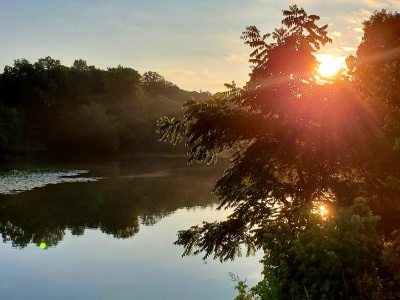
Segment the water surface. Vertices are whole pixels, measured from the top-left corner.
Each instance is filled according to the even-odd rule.
[[[224,166],[213,167],[201,165],[187,166],[185,159],[169,158],[159,159],[147,158],[120,162],[37,165],[12,165],[3,166],[0,189],[4,190],[6,174],[16,173],[45,176],[59,179],[45,185],[38,185],[19,193],[15,189],[0,196],[0,232],[4,242],[0,246],[0,294],[6,299],[233,299],[235,295],[228,273],[237,273],[251,284],[260,279],[260,256],[240,259],[224,264],[210,260],[203,262],[200,257],[181,257],[182,248],[173,245],[178,230],[187,228],[204,220],[211,221],[225,218],[227,211],[215,212],[216,200],[210,193]]]

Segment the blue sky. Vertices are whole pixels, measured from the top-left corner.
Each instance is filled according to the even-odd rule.
[[[246,25],[256,25],[264,34],[280,26],[282,11],[294,3],[304,8],[308,13],[322,16],[319,25],[329,24],[328,30],[334,40],[332,44],[322,50],[319,54],[333,55],[342,61],[348,54],[353,54],[362,36],[362,21],[368,18],[376,10],[385,9],[393,11],[400,10],[400,0],[306,0],[302,1],[242,0],[112,0],[0,0],[0,69],[13,64],[14,59],[25,58],[32,63],[43,57],[50,56],[61,61],[63,65],[71,66],[75,59],[84,59],[89,64],[103,69],[120,65],[133,68],[142,73],[149,70],[156,71],[182,88],[190,90],[208,90],[212,92],[224,90],[223,84],[234,80],[241,86],[248,80],[249,67],[248,58],[251,49],[244,45],[240,37]]]

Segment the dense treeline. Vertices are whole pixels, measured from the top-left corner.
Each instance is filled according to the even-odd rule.
[[[161,115],[179,114],[183,103],[192,97],[205,100],[209,97],[209,93],[184,91],[155,72],[145,72],[142,77],[136,70],[120,66],[103,70],[89,65],[83,60],[75,60],[72,67],[67,67],[49,56],[32,63],[24,59],[15,60],[14,66],[6,66],[0,77],[0,158],[14,154],[27,155],[37,152],[44,152],[48,155],[60,154],[64,155],[93,154],[101,155],[116,153],[161,152],[172,150],[168,145],[157,143],[155,120]]]

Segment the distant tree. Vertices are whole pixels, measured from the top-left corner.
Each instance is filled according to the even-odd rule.
[[[15,60],[13,66],[6,66],[3,73],[0,78],[0,94],[3,101],[7,106],[15,107],[19,106],[29,110],[40,110],[56,105],[56,100],[67,96],[70,90],[68,74],[68,68],[61,65],[59,60],[55,60],[49,57],[39,59],[36,63],[32,64],[25,59]]]
[[[1,150],[11,146],[18,140],[20,134],[19,129],[20,131],[20,117],[16,109],[7,107],[0,103],[0,157],[1,155]]]
[[[6,107],[17,109],[20,117],[20,122],[21,142],[28,147],[39,148],[43,147],[45,138],[48,134],[49,125],[53,116],[54,110],[68,88],[68,76],[66,68],[61,67],[59,62],[48,57],[44,59],[40,59],[37,63],[33,64],[24,59],[15,60],[13,66],[6,66],[3,73],[0,77],[0,97]]]
[[[136,70],[129,68],[125,68],[119,65],[117,68],[108,68],[108,70],[104,76],[103,80],[104,80],[107,91],[112,95],[121,97],[122,96],[128,97],[133,99],[139,97],[141,93],[141,76]]]
[[[33,63],[23,59],[15,60],[13,66],[6,66],[0,77],[0,148],[6,148],[16,153],[47,150],[52,153],[64,153],[68,151],[68,141],[72,153],[84,148],[86,152],[95,151],[101,153],[108,153],[118,151],[130,152],[137,151],[144,152],[151,151],[160,152],[165,151],[179,152],[182,150],[157,143],[156,120],[163,114],[171,115],[181,113],[182,104],[193,95],[203,97],[208,94],[184,91],[161,77],[147,80],[160,81],[161,87],[154,95],[144,91],[141,76],[135,69],[120,66],[103,70],[89,64],[83,59],[76,59],[71,67],[63,66],[59,60],[49,57],[44,57]],[[70,120],[82,125],[86,123],[86,118],[99,126],[98,131],[87,135],[87,141],[79,133],[74,137],[76,127],[71,126]],[[109,138],[106,142],[100,132],[106,133],[108,129]],[[98,134],[99,141],[90,140]],[[85,115],[87,110],[91,111],[94,115]],[[105,124],[95,123],[103,118]],[[82,143],[81,149],[77,143]],[[104,148],[99,146],[104,142]],[[84,120],[78,120],[81,116]]]
[[[71,91],[71,88],[69,80],[69,72],[68,68],[62,65],[59,60],[56,60],[50,57],[46,57],[38,60],[34,65],[35,69],[48,79],[48,86],[44,86],[43,89],[48,91],[52,91],[53,105],[57,105],[60,103],[54,103],[63,101],[67,97],[68,97]]]
[[[71,104],[80,106],[84,102],[87,97],[94,95],[100,95],[105,93],[105,84],[103,78],[106,72],[106,71],[99,69],[94,66],[89,66],[86,61],[81,59],[74,60],[73,66],[69,70],[69,78],[71,85]]]
[[[162,118],[158,121],[160,140],[175,143],[185,140],[189,148],[190,162],[214,163],[219,155],[226,151],[233,151],[229,166],[216,184],[214,192],[222,202],[218,209],[233,208],[234,212],[224,222],[204,222],[202,226],[194,226],[187,230],[179,231],[176,244],[185,246],[184,255],[204,253],[206,258],[211,255],[222,260],[233,259],[241,253],[241,244],[246,244],[248,254],[261,247],[263,236],[268,225],[278,219],[288,224],[294,234],[307,228],[310,209],[318,203],[327,202],[332,206],[348,205],[354,198],[353,192],[361,188],[358,183],[366,182],[375,177],[368,170],[368,161],[376,155],[374,131],[375,125],[368,112],[351,89],[351,84],[342,80],[326,85],[318,85],[318,63],[314,54],[322,46],[331,41],[327,34],[327,25],[320,27],[315,24],[320,18],[315,15],[310,15],[295,5],[284,11],[283,27],[263,36],[255,26],[248,26],[242,36],[245,43],[254,49],[250,61],[253,65],[250,80],[242,90],[234,84],[227,85],[230,90],[225,98],[217,97],[205,102],[190,101],[185,105],[186,111],[183,120]]]
[[[70,68],[73,70],[81,72],[88,72],[89,70],[89,66],[87,64],[86,60],[78,59],[76,60],[75,60],[72,67]]]
[[[143,89],[152,97],[163,96],[168,98],[175,99],[180,96],[179,94],[183,91],[177,86],[171,82],[166,80],[165,78],[156,72],[148,71],[143,74],[142,79]]]
[[[99,155],[116,151],[119,147],[119,126],[118,122],[114,116],[109,114],[108,113],[103,105],[99,103],[90,103],[92,104],[83,105],[75,111],[70,111],[66,114],[61,127],[58,128],[59,135],[57,139],[53,140],[54,146],[61,150],[74,153],[89,154],[91,153]]]
[[[156,72],[152,71],[148,71],[143,74],[142,79],[143,85],[146,87],[150,86],[153,83],[163,83],[163,85],[166,81],[165,78]]]
[[[34,102],[32,95],[35,91],[35,87],[39,80],[36,71],[34,67],[30,62],[25,59],[14,60],[14,66],[6,66],[1,76],[1,96],[2,100],[7,106],[11,106],[15,107],[19,105],[25,106],[30,105]]]
[[[35,66],[38,67],[38,66],[43,69],[48,70],[53,70],[57,69],[62,68],[62,66],[59,60],[54,59],[48,56],[49,57],[41,58],[39,59],[37,63],[35,63]]]

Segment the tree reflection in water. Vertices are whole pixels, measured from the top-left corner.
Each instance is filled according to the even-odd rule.
[[[140,225],[151,226],[180,208],[185,207],[207,206],[213,204],[216,200],[210,193],[214,182],[220,173],[214,169],[204,168],[193,166],[187,167],[182,160],[177,160],[172,164],[163,165],[153,159],[145,164],[136,163],[132,166],[109,165],[98,169],[104,179],[97,182],[84,182],[52,185],[13,195],[0,195],[0,231],[4,242],[10,242],[13,247],[23,248],[34,242],[38,247],[42,242],[46,244],[47,248],[56,246],[62,240],[68,230],[74,235],[83,235],[86,229],[97,229],[116,238],[124,239],[132,237],[139,232]],[[170,172],[164,170],[181,167]]]

